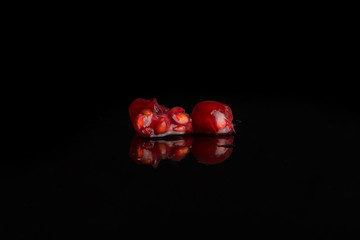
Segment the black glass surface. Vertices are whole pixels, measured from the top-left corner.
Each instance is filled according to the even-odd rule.
[[[1,158],[1,191],[3,227],[14,239],[67,239],[72,236],[82,239],[95,236],[99,239],[150,237],[167,236],[195,237],[246,238],[245,234],[293,238],[298,235],[303,239],[313,236],[337,239],[356,232],[359,225],[359,141],[360,131],[359,96],[356,75],[349,70],[356,67],[354,28],[349,27],[349,21],[340,25],[338,15],[321,7],[315,14],[326,12],[337,18],[332,23],[328,17],[319,17],[306,23],[307,15],[303,11],[291,21],[292,10],[282,17],[266,9],[271,16],[250,15],[246,17],[239,13],[240,20],[209,23],[205,17],[199,23],[176,27],[172,23],[155,31],[156,23],[142,28],[149,20],[142,20],[138,26],[127,26],[138,18],[133,16],[125,21],[125,27],[118,25],[105,29],[109,24],[87,23],[87,18],[81,18],[79,25],[73,22],[63,27],[66,16],[62,13],[56,26],[43,17],[37,24],[28,23],[29,18],[21,22],[22,28],[11,28],[22,35],[14,38],[15,47],[3,46],[11,51],[11,57],[6,62],[15,63],[8,77],[3,78],[3,83],[12,83],[12,87],[2,87],[5,93],[10,92],[3,102],[3,119],[11,122],[2,126],[11,133],[9,138],[3,136],[3,142],[11,144],[14,148],[2,147],[12,154]],[[128,108],[133,99],[138,98],[157,98],[158,102],[169,107],[181,106],[190,114],[197,101],[214,100],[228,104],[233,112],[236,132],[230,142],[209,136],[191,136],[139,141],[129,119]],[[153,147],[171,149],[155,159],[136,157],[138,143],[149,153]],[[168,22],[166,17],[159,22]],[[131,31],[125,31],[126,25]]]
[[[171,106],[182,105],[187,112],[191,112],[191,106],[200,100],[217,100],[228,104],[233,110],[236,133],[231,138],[230,142],[218,141],[216,136],[185,136],[155,139],[140,139],[130,124],[127,107],[137,94],[124,96],[119,104],[112,104],[93,115],[83,114],[76,119],[85,121],[74,127],[74,120],[64,121],[65,117],[61,118],[63,126],[58,129],[51,124],[62,124],[58,119],[47,124],[49,133],[43,128],[35,138],[36,130],[32,131],[23,139],[27,141],[21,160],[15,165],[11,161],[2,173],[7,177],[7,189],[16,208],[11,220],[20,223],[17,233],[21,236],[34,235],[50,235],[63,229],[81,231],[90,228],[94,231],[121,232],[132,226],[140,229],[161,223],[164,228],[169,225],[172,229],[197,226],[205,225],[211,228],[218,226],[217,230],[236,231],[230,225],[234,224],[247,231],[284,228],[301,233],[336,234],[353,230],[357,225],[353,220],[358,214],[356,198],[358,194],[357,141],[359,125],[357,112],[351,106],[330,104],[309,98],[288,96],[278,97],[247,93],[242,95],[231,92],[224,94],[212,95],[202,94],[176,98],[168,94],[157,95],[159,103]],[[141,146],[159,147],[159,143],[172,148],[171,154],[164,155],[155,162],[148,162],[144,159],[134,158],[134,147]],[[173,154],[181,148],[185,148],[178,157]],[[225,157],[217,160],[216,155]]]

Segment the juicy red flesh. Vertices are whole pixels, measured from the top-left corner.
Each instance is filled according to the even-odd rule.
[[[234,127],[232,122],[233,116],[231,108],[227,105],[219,102],[213,101],[202,101],[195,105],[192,112],[191,116],[193,121],[193,128],[196,133],[200,133],[214,135],[225,135],[234,133]]]
[[[143,137],[160,137],[170,135],[175,135],[188,134],[193,132],[192,124],[192,120],[182,107],[175,107],[170,109],[165,106],[158,104],[155,98],[147,100],[147,99],[138,98],[133,101],[129,107],[129,111],[130,119],[133,125],[135,130]]]

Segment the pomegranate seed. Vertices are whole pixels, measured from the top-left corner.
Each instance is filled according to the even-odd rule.
[[[178,127],[174,127],[173,130],[177,132],[185,132],[186,129],[185,126],[176,126]]]
[[[152,113],[153,112],[149,109],[144,109],[144,111],[143,109],[141,113],[146,116],[150,116]]]
[[[137,124],[135,124],[137,129],[140,130],[144,125],[144,116],[142,115],[137,115],[139,116],[135,118],[135,123]]]
[[[167,124],[166,124],[165,120],[164,120],[160,122],[157,126],[155,130],[156,135],[157,134],[161,134],[165,132],[166,132],[167,128]]]
[[[181,124],[185,124],[189,122],[189,116],[188,118],[187,114],[183,113],[177,113],[175,114],[174,114],[173,118],[176,122]]]

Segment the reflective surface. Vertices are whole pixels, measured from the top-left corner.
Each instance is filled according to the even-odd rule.
[[[196,160],[204,164],[217,164],[222,162],[229,158],[232,152],[234,136],[199,136],[195,135],[181,136],[175,136],[164,138],[142,138],[137,134],[135,134],[131,141],[130,150],[130,156],[134,162],[139,164],[150,165],[156,168],[161,160],[170,160],[178,162],[184,159],[191,151]]]
[[[127,101],[122,108],[117,106],[60,141],[57,134],[51,138],[26,142],[41,150],[33,153],[15,168],[4,168],[2,175],[7,179],[4,183],[5,199],[9,199],[7,206],[12,205],[16,206],[9,219],[13,219],[21,225],[18,231],[25,236],[34,235],[33,239],[39,239],[38,234],[51,236],[67,229],[75,229],[82,233],[98,230],[100,234],[115,232],[125,233],[126,229],[137,228],[130,233],[160,234],[171,228],[173,235],[194,228],[201,232],[242,233],[247,230],[254,234],[260,230],[266,234],[275,229],[307,234],[320,234],[357,228],[357,222],[350,220],[359,216],[357,196],[359,196],[358,177],[358,138],[360,131],[358,117],[343,109],[305,101],[256,99],[241,100],[235,95],[223,100],[231,106],[234,114],[236,135],[227,137],[209,137],[193,136],[145,140],[137,137],[127,115]],[[189,97],[188,101],[182,101],[186,109],[199,99]],[[163,103],[170,102],[173,97],[161,98]],[[51,148],[44,147],[47,142],[54,144]]]

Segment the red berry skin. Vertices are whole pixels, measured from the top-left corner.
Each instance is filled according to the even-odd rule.
[[[199,133],[213,135],[226,135],[234,133],[234,127],[232,122],[233,116],[231,108],[226,104],[214,101],[202,101],[195,105],[191,115],[193,127],[194,132]]]
[[[158,104],[156,98],[149,99],[137,98],[130,104],[129,109],[129,113],[131,122],[133,123],[136,117],[142,110],[147,109],[148,109],[155,113],[160,114],[167,112],[169,109],[166,107],[162,105]]]

